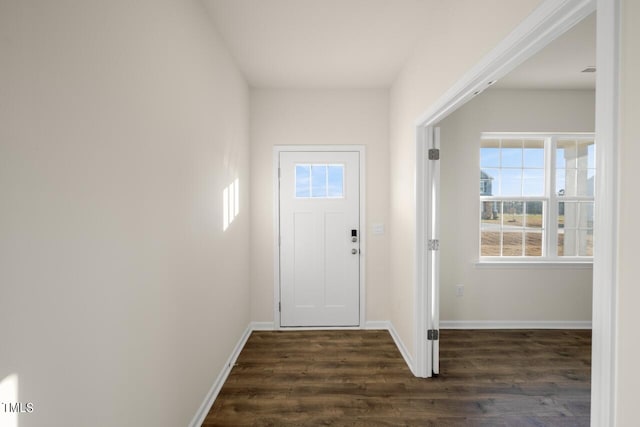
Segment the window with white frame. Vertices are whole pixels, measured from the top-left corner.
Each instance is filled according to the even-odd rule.
[[[570,134],[512,133],[482,133],[480,153],[480,261],[508,260],[529,261],[590,261],[593,256],[593,235],[595,171],[595,142],[593,133]]]

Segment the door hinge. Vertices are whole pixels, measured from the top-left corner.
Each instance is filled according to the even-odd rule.
[[[439,330],[433,329],[429,329],[431,330],[427,330],[427,339],[436,341],[439,340]]]
[[[440,150],[438,149],[433,148],[428,150],[428,159],[431,160],[439,160],[440,158]]]
[[[281,312],[281,302],[279,302],[279,312]]]
[[[439,249],[439,240],[437,239],[429,239],[427,243],[427,249],[431,251],[438,251]]]

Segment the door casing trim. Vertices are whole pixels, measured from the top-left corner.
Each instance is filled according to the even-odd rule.
[[[489,86],[489,83],[505,75],[585,17],[597,9],[597,29],[596,138],[599,143],[597,165],[599,177],[596,192],[597,201],[595,227],[598,238],[595,243],[593,290],[593,329],[591,411],[591,426],[615,425],[616,392],[617,272],[617,237],[619,232],[616,214],[619,197],[619,189],[617,177],[618,156],[618,132],[620,0],[546,0],[505,39],[465,75],[422,115],[415,121],[416,155],[416,269],[414,289],[415,361],[412,370],[416,376],[427,377],[425,332],[429,301],[426,288],[425,233],[423,220],[428,207],[424,182],[428,166],[425,161],[425,141],[433,126]]]
[[[281,152],[359,152],[359,206],[360,240],[359,290],[359,325],[355,327],[345,328],[328,327],[308,328],[321,330],[330,329],[364,329],[366,320],[365,309],[366,295],[365,276],[367,231],[366,224],[366,173],[365,166],[366,147],[362,145],[275,145],[273,149],[273,164],[272,168],[273,190],[273,228],[274,274],[273,278],[274,294],[273,302],[274,326],[276,330],[285,329],[300,329],[296,327],[281,327],[280,304],[281,299],[280,292],[280,253],[279,242],[280,230],[279,221],[280,217],[279,202],[279,160]]]

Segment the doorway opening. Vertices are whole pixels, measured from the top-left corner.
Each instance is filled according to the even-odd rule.
[[[596,1],[565,0],[561,2],[545,2],[504,41],[417,121],[416,135],[417,181],[417,218],[424,219],[417,222],[417,255],[415,296],[416,302],[416,375],[428,378],[437,372],[437,354],[426,338],[428,330],[439,324],[438,311],[439,302],[437,276],[430,268],[430,251],[429,240],[437,239],[438,235],[429,230],[434,200],[431,179],[433,166],[429,159],[429,150],[434,148],[434,127],[451,113],[482,92],[534,54],[596,10]],[[615,254],[616,230],[614,217],[617,185],[615,176],[617,75],[617,35],[618,5],[616,1],[597,1],[597,74],[596,139],[598,143],[597,169],[600,173],[596,185],[596,208],[594,218],[593,308],[592,313],[593,337],[591,419],[592,425],[610,425],[613,414],[613,396],[615,336],[615,285]]]

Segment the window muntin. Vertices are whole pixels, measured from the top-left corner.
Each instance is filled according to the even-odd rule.
[[[593,225],[595,174],[595,146],[593,134],[486,134],[482,135],[480,149],[480,260],[501,260],[510,259],[540,261],[549,260],[587,259],[593,256]]]
[[[540,201],[490,200],[482,201],[481,227],[481,256],[518,256],[539,257],[543,255],[544,239],[544,222],[543,218],[545,202]]]
[[[570,140],[564,139],[556,141],[556,193],[563,196],[586,196],[593,197],[594,193],[595,175],[595,144],[591,141]]]
[[[593,230],[594,208],[594,202],[563,201],[558,203],[558,229],[557,233],[558,245],[558,256],[593,256]]]
[[[295,198],[344,198],[344,164],[296,164],[295,169]]]
[[[493,181],[491,195],[512,197],[519,196],[540,196],[544,195],[545,178],[544,173],[544,162],[545,158],[544,145],[544,140],[536,139],[531,140],[525,139],[482,139],[480,156],[481,162],[481,170]]]

